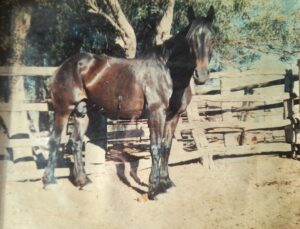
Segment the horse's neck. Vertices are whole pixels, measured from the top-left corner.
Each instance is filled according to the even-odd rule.
[[[195,62],[194,58],[191,54],[189,45],[186,39],[186,35],[189,30],[190,26],[185,27],[182,31],[163,43],[162,45],[156,47],[155,50],[156,55],[159,57],[164,64],[170,71],[171,77],[173,81],[173,84],[176,90],[184,90],[189,84],[190,80],[195,68]]]
[[[150,54],[150,56],[154,56],[153,55],[157,58],[165,65],[166,65],[171,55],[173,50],[171,45],[168,41],[169,44],[166,44],[166,42],[163,44],[159,45],[154,48]]]
[[[183,50],[175,50],[173,54],[169,58],[168,63],[167,61],[167,66],[169,69],[173,83],[174,87],[176,90],[185,89],[189,84],[191,78],[195,69],[195,61],[194,57],[190,54],[188,44],[187,47],[181,48],[183,47],[179,47]]]
[[[175,50],[178,48],[176,47],[181,45],[179,44],[185,41],[185,39],[186,35],[190,27],[190,25],[189,25],[178,33],[174,35],[170,38],[167,40],[163,42],[163,44],[155,46],[148,54],[148,55],[152,56],[153,54],[164,62],[167,62],[174,51]]]

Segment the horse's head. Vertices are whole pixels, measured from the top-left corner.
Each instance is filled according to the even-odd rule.
[[[211,6],[208,12],[206,17],[196,17],[192,8],[189,8],[188,16],[190,24],[189,30],[186,36],[189,44],[190,50],[195,59],[195,72],[193,76],[196,84],[204,84],[208,80],[209,76],[208,64],[211,58],[212,53],[213,37],[212,24],[214,17],[215,12],[213,7]]]

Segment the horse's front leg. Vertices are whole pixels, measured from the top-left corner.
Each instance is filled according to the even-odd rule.
[[[69,149],[72,151],[74,158],[74,166],[73,170],[74,182],[75,185],[80,187],[81,188],[91,182],[87,175],[86,175],[83,163],[82,154],[83,140],[85,133],[87,129],[89,120],[87,115],[83,116],[85,117],[75,117],[75,124],[74,129],[70,137],[68,144]]]
[[[163,137],[164,141],[162,145],[161,159],[160,172],[160,190],[165,191],[169,188],[175,186],[175,185],[172,181],[169,176],[168,166],[168,162],[171,149],[173,136],[179,119],[179,115],[177,113],[172,119],[167,121],[165,125],[164,133]]]
[[[152,164],[151,171],[149,179],[149,185],[148,198],[150,199],[154,199],[157,194],[161,191],[159,186],[160,180],[160,172],[159,167],[161,155],[162,145],[162,139],[164,127],[165,119],[165,114],[163,109],[161,108],[160,108],[153,111],[152,112],[150,108],[150,115],[148,123],[150,131],[150,147],[152,159]]]

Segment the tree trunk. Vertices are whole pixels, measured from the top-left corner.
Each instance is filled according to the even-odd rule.
[[[22,60],[22,55],[24,50],[25,42],[28,33],[30,28],[31,22],[31,12],[30,8],[21,6],[15,8],[14,11],[12,19],[14,20],[12,24],[13,44],[12,43],[13,50],[12,57],[9,64],[14,66],[18,66],[23,65]],[[19,76],[13,76],[11,82],[11,101],[17,100],[24,99],[25,94],[24,91],[24,81],[23,77]]]
[[[28,33],[30,28],[31,22],[31,9],[26,6],[18,6],[14,8],[12,16],[12,33],[13,37],[12,46],[13,50],[12,57],[8,64],[14,66],[18,66],[23,65],[22,60],[22,55],[24,50],[25,42]],[[23,101],[25,97],[24,84],[24,80],[23,76],[14,76],[10,78],[10,103],[13,109],[14,107],[21,106]],[[28,126],[27,115],[25,111],[20,112],[13,112],[9,114],[8,113],[10,122],[9,129],[10,135],[23,134],[28,134]]]
[[[136,54],[136,48],[137,44],[136,37],[135,33],[131,25],[123,12],[118,0],[104,0],[104,2],[108,8],[109,12],[104,12],[98,5],[96,0],[86,0],[87,5],[89,8],[89,12],[91,13],[98,14],[102,16],[108,20],[115,29],[117,33],[116,43],[120,45],[123,49],[125,53],[125,57],[128,58],[134,58]]]
[[[174,8],[175,2],[175,0],[168,0],[168,6],[166,11],[161,20],[156,27],[156,34],[155,39],[156,45],[159,45],[163,43],[163,42],[171,37],[171,35],[170,33],[172,25]]]

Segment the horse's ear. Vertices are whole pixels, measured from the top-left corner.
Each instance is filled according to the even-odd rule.
[[[187,13],[187,16],[190,23],[195,19],[195,13],[192,6],[189,6]]]
[[[210,7],[207,14],[206,19],[210,22],[212,23],[215,16],[215,11],[213,6],[210,6]]]

